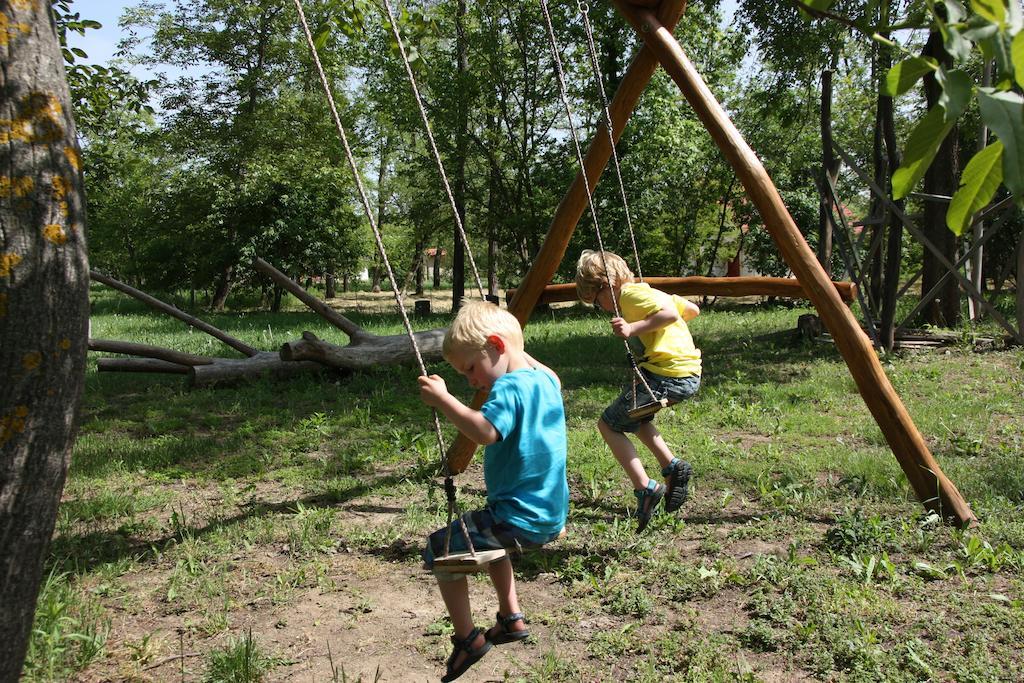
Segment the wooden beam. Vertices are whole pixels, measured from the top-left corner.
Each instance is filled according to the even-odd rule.
[[[713,296],[722,297],[771,296],[783,298],[806,299],[810,297],[798,281],[792,278],[749,276],[735,277],[712,277],[691,276],[687,277],[645,277],[643,281],[662,291],[682,296]],[[575,284],[548,284],[536,303],[543,304],[576,301],[577,297]],[[849,305],[856,297],[856,286],[851,282],[832,282],[843,301]],[[513,289],[507,291],[506,296],[512,298],[517,290]]]
[[[787,263],[805,288],[848,366],[862,396],[921,502],[928,508],[963,525],[975,523],[976,517],[953,483],[945,476],[886,375],[876,354],[850,310],[846,307],[795,224],[765,169],[708,88],[668,28],[651,12],[619,0],[613,0],[620,13],[632,24],[645,44],[652,49],[736,172]]]
[[[255,356],[259,351],[213,326],[195,317],[185,313],[177,308],[113,278],[93,270],[89,272],[91,279],[118,290],[144,303],[157,310],[175,318],[218,339],[243,354],[249,357]]]
[[[525,326],[540,296],[561,262],[574,230],[588,203],[582,170],[576,176],[554,214],[544,242],[509,307],[510,312]],[[658,66],[658,60],[648,46],[643,46],[634,57],[609,105],[613,140],[618,140],[638,101]],[[591,188],[595,188],[611,156],[607,129],[602,122],[595,132],[584,160],[587,180]],[[448,469],[452,474],[462,472],[471,461],[477,446],[460,434],[453,443],[446,456]],[[656,14],[664,26],[674,27],[685,10],[687,0],[663,0]],[[473,409],[479,409],[486,399],[487,391],[476,391],[470,405]]]

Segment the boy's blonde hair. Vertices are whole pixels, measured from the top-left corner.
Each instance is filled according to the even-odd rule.
[[[499,335],[508,346],[520,351],[524,350],[524,342],[522,328],[517,318],[508,312],[487,301],[470,301],[463,304],[443,339],[442,354],[449,361],[454,354],[470,351],[480,351],[486,347],[488,336]]]
[[[590,250],[584,250],[577,264],[575,281],[578,298],[588,304],[592,304],[601,288],[610,284],[614,288],[633,280],[633,274],[623,258],[609,251],[602,252]],[[607,273],[605,268],[607,262]]]

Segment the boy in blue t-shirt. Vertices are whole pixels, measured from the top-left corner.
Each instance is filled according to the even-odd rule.
[[[488,302],[464,303],[444,338],[443,357],[477,389],[489,389],[489,397],[479,411],[471,409],[449,393],[443,379],[436,375],[418,377],[422,401],[442,412],[462,434],[478,445],[485,445],[484,476],[487,493],[487,508],[465,514],[462,519],[476,550],[538,547],[558,537],[566,523],[569,496],[566,474],[566,429],[560,382],[554,372],[525,353],[521,325],[513,315]],[[433,570],[454,627],[453,648],[443,681],[456,680],[494,645],[519,641],[529,635],[517,598],[512,565],[507,555],[487,566],[499,603],[496,624],[486,632],[474,626],[466,577],[434,567],[434,558],[445,554],[446,527],[431,534],[423,554],[426,568]],[[451,529],[449,552],[463,552],[468,549],[457,520]]]

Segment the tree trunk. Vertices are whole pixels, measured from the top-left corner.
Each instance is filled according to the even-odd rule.
[[[1021,233],[1017,251],[1016,268],[1016,296],[1015,300],[1016,306],[1016,317],[1018,328],[1018,332],[1024,333],[1024,232]]]
[[[924,177],[924,193],[951,197],[957,189],[959,173],[958,127],[954,126],[943,142]],[[924,204],[922,227],[924,233],[951,262],[957,261],[957,239],[945,224],[946,203],[926,200]],[[955,279],[949,277],[933,301],[928,304],[924,310],[925,322],[942,327],[951,327],[957,325],[960,319],[960,289]],[[947,271],[929,250],[924,251],[921,292],[928,292],[942,277]],[[944,49],[940,32],[932,32],[923,52],[925,56],[932,57],[949,68],[953,62]],[[929,109],[937,104],[941,91],[933,75],[929,73],[924,78],[924,91]]]
[[[881,307],[880,340],[886,351],[892,351],[895,341],[895,321],[897,302],[897,295],[900,285],[902,254],[903,224],[890,210],[884,209],[888,231]],[[891,193],[891,177],[901,163],[899,149],[896,138],[894,118],[894,102],[892,97],[880,95],[878,99],[879,118],[881,125],[887,160],[884,187]],[[880,73],[887,73],[891,65],[892,57],[888,47],[882,46],[879,51]],[[887,25],[889,14],[889,2],[887,0],[881,4],[882,23]],[[901,199],[896,202],[899,209],[903,210],[905,201]]]
[[[327,272],[324,277],[325,281],[325,298],[330,299],[336,297],[336,286],[335,275],[331,272]]]
[[[416,241],[416,253],[414,265],[415,271],[414,279],[415,287],[414,296],[422,296],[424,292],[426,250],[427,241],[425,237]]]
[[[820,121],[822,144],[822,172],[827,181],[834,185],[838,177],[839,165],[832,146],[832,129],[831,118],[832,96],[832,67],[822,70],[821,79]],[[828,185],[821,186],[819,208],[819,236],[817,254],[819,262],[828,276],[832,278],[831,263],[832,257],[833,221],[831,192]]]
[[[440,268],[442,248],[440,243],[437,244],[435,252],[433,262],[432,283],[435,290],[440,288],[441,284],[441,279]]]
[[[731,180],[725,195],[722,201],[720,212],[720,221],[717,233],[709,258],[706,276],[710,277],[713,273],[714,268],[716,264],[718,252],[723,234],[726,226],[726,221],[728,208],[733,198],[733,191],[737,178],[734,173]]]
[[[376,222],[380,235],[384,234],[387,216],[386,212],[387,196],[385,189],[386,172],[389,161],[390,139],[386,134],[381,138],[379,152],[379,162],[377,180],[377,211]],[[378,254],[374,259],[371,275],[372,280],[371,287],[372,292],[376,293],[381,291],[381,284],[383,265]]]
[[[216,311],[223,311],[232,285],[234,265],[230,264],[223,267],[219,276],[218,282],[211,302],[211,310]]]
[[[281,309],[283,291],[279,286],[274,286],[272,290],[273,295],[271,307],[271,313],[279,313]]]
[[[371,291],[378,294],[381,290],[382,266],[376,262],[370,267],[371,285]]]
[[[500,170],[496,164],[491,164],[488,183],[487,217],[487,287],[489,296],[498,296],[497,262],[498,258],[497,244],[498,212],[498,207],[500,195]],[[488,114],[487,121],[489,137],[496,137],[498,121],[494,115]]]
[[[2,16],[6,21],[2,45],[0,119],[6,120],[0,166],[12,192],[0,205],[0,380],[0,606],[0,681],[18,681],[26,654],[44,562],[53,531],[74,438],[84,378],[88,325],[88,272],[80,156],[62,59],[49,2],[4,2]]]
[[[456,58],[457,62],[456,89],[457,106],[456,117],[457,121],[455,134],[456,144],[453,177],[453,197],[458,218],[454,230],[454,240],[452,262],[452,313],[458,310],[465,295],[465,246],[459,233],[458,224],[462,225],[468,240],[468,230],[466,226],[466,160],[468,148],[468,119],[469,77],[468,46],[465,33],[465,22],[467,7],[465,0],[458,0],[455,20],[456,24]]]
[[[985,279],[983,271],[984,257],[984,247],[978,246],[973,255],[970,262],[970,279],[972,283],[979,292],[984,292],[985,284]],[[988,127],[981,121],[979,125],[977,152],[984,150],[988,144]],[[971,320],[980,320],[982,316],[982,306],[972,297],[968,297],[969,313]],[[991,86],[992,60],[984,59],[982,67],[982,86],[987,87]],[[973,244],[980,244],[984,238],[985,234],[984,221],[979,220],[973,227]]]
[[[885,232],[885,223],[881,220],[886,214],[886,204],[880,197],[872,196],[872,200],[870,216],[877,221],[863,228],[868,232],[868,248],[861,261],[861,276],[867,283],[866,301],[872,318],[877,315],[882,296],[883,282],[883,254],[875,247],[880,244]],[[887,167],[883,136],[883,106],[880,93],[877,98],[872,139],[873,180],[878,187],[888,187],[888,181],[892,171]],[[881,46],[876,43],[872,47],[872,83],[881,83],[887,72],[882,63],[883,58]],[[851,251],[857,248],[852,245],[853,240],[851,235]]]

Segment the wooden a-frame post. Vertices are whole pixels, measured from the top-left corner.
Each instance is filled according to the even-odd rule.
[[[944,475],[888,379],[875,352],[851,311],[846,307],[795,224],[767,172],[701,78],[674,37],[672,31],[686,3],[679,0],[664,0],[653,12],[654,2],[632,4],[622,0],[612,0],[617,9],[635,28],[644,43],[610,104],[613,130],[616,141],[658,62],[675,82],[737,174],[784,258],[805,290],[834,339],[867,406],[874,417],[921,503],[963,527],[977,522],[975,516],[953,483]],[[557,210],[542,248],[509,309],[523,324],[564,254],[566,246],[585,207],[585,194],[579,174]],[[610,156],[605,130],[597,130],[584,163],[593,188]],[[476,447],[460,436],[448,453],[448,464],[453,473],[465,469]],[[472,406],[480,407],[486,395],[478,391]]]

